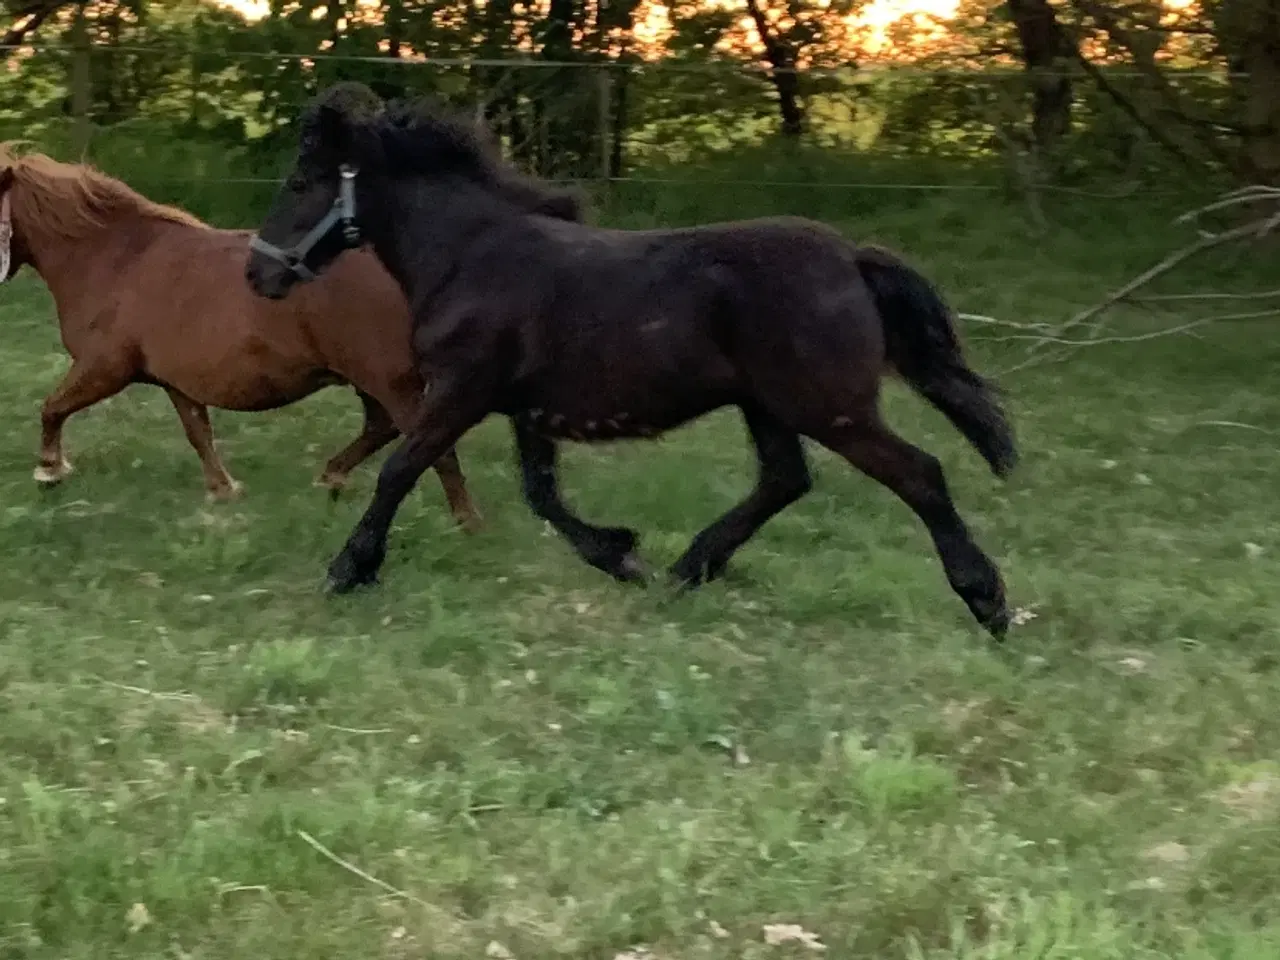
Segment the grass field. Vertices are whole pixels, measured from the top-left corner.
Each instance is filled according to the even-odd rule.
[[[948,589],[923,528],[890,494],[814,449],[815,492],[767,526],[738,556],[730,579],[685,599],[622,589],[582,564],[520,502],[504,425],[486,422],[459,449],[488,528],[473,538],[454,532],[433,477],[404,506],[380,589],[337,600],[321,596],[321,577],[372,489],[368,467],[336,506],[309,483],[359,425],[355,398],[333,390],[279,413],[213,414],[227,462],[249,495],[235,506],[206,505],[197,462],[161,392],[140,387],[69,422],[68,452],[78,471],[59,489],[42,494],[32,484],[40,402],[66,367],[44,290],[27,278],[1,290],[0,638],[0,958],[85,958],[778,958],[817,955],[788,924],[815,935],[831,958],[1280,958],[1280,507],[1277,503],[1280,344],[1252,326],[1181,339],[1092,348],[1072,361],[1004,378],[1025,455],[1020,471],[1002,487],[939,416],[896,386],[887,398],[893,423],[943,460],[962,513],[1005,570],[1013,602],[1034,616],[995,647]],[[1167,244],[1154,218],[1079,219],[1036,241],[1000,206],[916,200],[844,225],[899,245],[941,282],[960,308],[1020,321],[1060,319]],[[565,488],[585,517],[637,526],[647,558],[664,563],[751,485],[754,465],[737,418],[725,412],[652,445],[566,449]],[[989,373],[1012,363],[1010,347],[974,343],[975,364]]]

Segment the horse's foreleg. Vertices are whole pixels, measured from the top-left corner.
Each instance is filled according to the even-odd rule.
[[[1005,634],[1010,620],[1002,580],[994,563],[976,544],[956,510],[940,464],[935,458],[893,433],[875,414],[871,413],[864,418],[814,434],[815,438],[867,475],[890,489],[917,514],[929,530],[951,586],[982,625],[999,640]]]
[[[165,390],[178,415],[187,438],[200,459],[209,498],[216,500],[230,500],[239,496],[244,488],[231,477],[216,449],[213,432],[207,408],[176,389],[166,385]]]
[[[133,371],[122,365],[114,366],[100,362],[96,365],[75,360],[59,386],[44,402],[41,413],[42,434],[39,465],[32,474],[37,483],[48,487],[58,483],[73,470],[63,454],[61,439],[64,423],[71,415],[118,393],[131,383]]]
[[[364,421],[362,431],[353,441],[330,459],[316,483],[328,489],[332,498],[336,499],[346,485],[350,472],[393,440],[399,435],[399,431],[385,407],[372,397],[362,391],[356,390],[363,405]]]
[[[756,450],[760,470],[757,485],[748,497],[698,534],[670,570],[672,578],[685,586],[694,586],[720,577],[732,555],[771,518],[807,493],[812,484],[799,436],[770,415],[752,406],[745,406],[742,411]]]
[[[623,582],[642,582],[647,579],[642,565],[636,556],[637,535],[631,529],[617,527],[597,527],[584,522],[569,511],[560,496],[556,467],[556,447],[552,441],[536,433],[530,425],[516,421],[514,427],[525,498],[536,515],[552,525],[587,563]]]
[[[328,568],[328,589],[335,593],[345,593],[361,585],[373,583],[385,558],[389,528],[400,505],[424,473],[449,451],[465,432],[481,420],[488,411],[487,399],[473,393],[453,392],[441,390],[432,404],[420,413],[419,421],[386,460],[379,474],[373,498],[342,550]]]

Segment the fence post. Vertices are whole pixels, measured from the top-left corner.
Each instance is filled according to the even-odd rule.
[[[609,67],[607,62],[596,68],[599,151],[599,177],[606,186],[611,179],[612,169],[611,159],[612,151],[611,122],[612,116],[612,87]]]
[[[70,83],[71,89],[71,110],[73,118],[73,147],[78,159],[84,158],[88,152],[91,136],[91,59],[92,53],[86,23],[86,6],[82,2],[77,8],[72,27],[72,57]]]
[[[189,92],[190,96],[189,105],[189,123],[194,127],[199,124],[201,111],[201,89],[203,73],[200,54],[202,43],[202,37],[199,23],[197,23],[192,34],[189,56]]]

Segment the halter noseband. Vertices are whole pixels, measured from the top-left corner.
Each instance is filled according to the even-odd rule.
[[[280,248],[263,240],[256,234],[250,241],[250,249],[282,264],[301,280],[310,281],[316,278],[316,273],[306,266],[305,259],[314,247],[336,226],[341,225],[343,243],[348,248],[355,248],[361,243],[360,231],[355,219],[356,213],[355,188],[356,168],[344,164],[340,168],[339,192],[328,212],[300,241],[288,248]]]

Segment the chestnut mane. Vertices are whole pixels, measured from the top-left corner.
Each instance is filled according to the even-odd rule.
[[[77,240],[122,218],[137,217],[202,227],[208,226],[194,216],[176,207],[157,203],[144,197],[119,180],[87,164],[61,162],[41,153],[19,153],[13,142],[0,143],[0,169],[11,169],[14,174],[13,186],[9,192],[13,216],[29,231],[35,230],[65,240]]]

